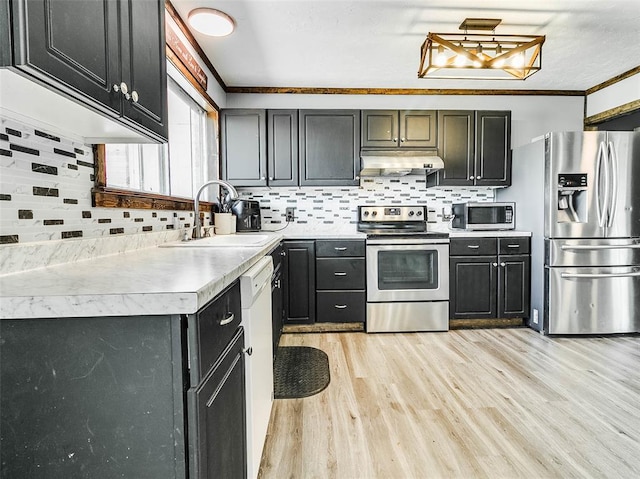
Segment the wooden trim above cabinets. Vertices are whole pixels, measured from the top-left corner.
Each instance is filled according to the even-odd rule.
[[[226,92],[228,88],[224,81],[215,68],[211,63],[209,59],[195,38],[192,34],[179,14],[175,9],[170,0],[165,0],[165,5],[166,11],[176,23],[191,45],[198,54],[203,62],[208,68],[221,87]]]
[[[227,87],[226,92],[231,93],[260,94],[325,94],[348,95],[475,95],[498,96],[512,95],[516,96],[520,95],[535,96],[584,96],[585,92],[581,90],[500,90],[478,89],[404,89],[400,88],[396,89],[382,88],[329,88],[307,87]]]
[[[585,128],[594,126],[605,121],[626,115],[634,112],[640,110],[640,100],[635,100],[630,102],[585,118],[584,123]]]
[[[208,94],[203,88],[193,75],[176,54],[166,45],[166,56],[169,61],[184,75],[187,80],[192,85],[211,107],[218,111],[221,109],[217,104]]]
[[[616,83],[640,73],[640,65],[634,68],[601,83],[590,88],[586,90],[585,94],[588,95],[603,89]]]

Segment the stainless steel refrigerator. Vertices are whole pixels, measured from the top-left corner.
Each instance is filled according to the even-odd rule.
[[[640,332],[640,132],[600,132],[552,132],[529,144],[513,150],[512,186],[496,192],[497,201],[516,201],[516,229],[532,230],[532,284],[530,326],[550,334],[602,334]]]

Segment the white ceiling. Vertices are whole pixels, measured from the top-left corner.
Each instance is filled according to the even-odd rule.
[[[193,8],[205,6],[220,9],[236,20],[236,31],[227,38],[210,38],[194,32],[195,37],[226,84],[231,87],[399,88],[454,89],[518,89],[585,90],[640,65],[640,0],[386,0],[382,1],[302,0],[172,0],[173,5],[185,21]],[[503,19],[495,33],[546,35],[542,56],[542,70],[526,80],[442,80],[417,78],[420,47],[428,32],[460,34],[459,25],[466,17]]]

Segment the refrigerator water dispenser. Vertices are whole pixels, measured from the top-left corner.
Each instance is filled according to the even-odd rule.
[[[588,203],[587,198],[588,191],[587,174],[570,174],[560,173],[558,176],[557,198],[558,202],[557,207],[558,211],[557,222],[564,222],[583,223],[588,221],[587,214],[587,207]]]

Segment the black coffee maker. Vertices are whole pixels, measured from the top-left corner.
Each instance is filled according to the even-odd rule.
[[[235,200],[232,204],[231,211],[236,217],[236,232],[256,232],[261,230],[261,221],[260,206],[258,201],[248,200]]]

